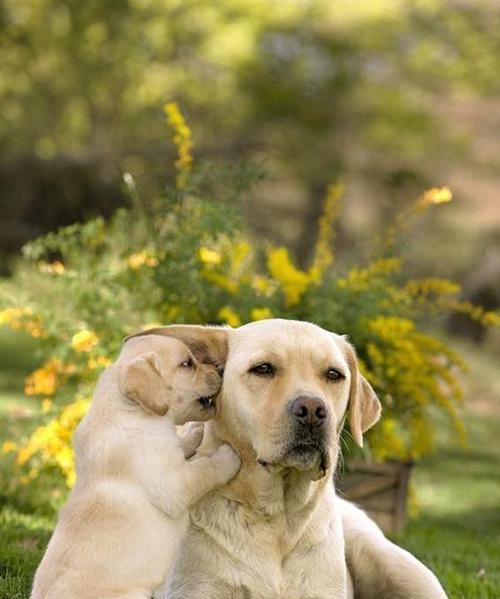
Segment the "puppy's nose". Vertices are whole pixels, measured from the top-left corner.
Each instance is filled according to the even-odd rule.
[[[328,414],[327,409],[323,401],[316,397],[304,396],[300,396],[291,403],[291,413],[302,425],[309,426],[321,426],[326,422]]]

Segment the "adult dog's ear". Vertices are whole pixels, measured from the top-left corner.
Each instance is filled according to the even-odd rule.
[[[379,400],[375,392],[370,384],[361,374],[359,370],[358,361],[354,347],[344,339],[344,345],[346,358],[351,372],[351,383],[349,401],[349,420],[351,433],[358,446],[363,447],[363,433],[373,426],[380,418],[382,408]]]
[[[145,410],[161,416],[165,415],[169,410],[167,389],[160,375],[156,362],[156,356],[152,353],[131,360],[123,364],[120,369],[119,384],[120,392],[130,400],[135,402],[142,406]]]
[[[194,355],[196,359],[204,363],[214,364],[219,367],[223,367],[227,359],[229,339],[232,329],[228,327],[205,326],[193,325],[172,325],[154,328],[129,336],[125,340],[144,335],[161,335],[175,338],[181,341],[187,345]]]

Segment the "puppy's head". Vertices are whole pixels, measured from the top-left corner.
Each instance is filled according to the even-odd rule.
[[[215,365],[222,373],[228,352],[228,348],[229,336],[232,331],[229,327],[205,326],[195,325],[169,325],[148,329],[129,336],[124,340],[126,342],[132,339],[137,339],[147,336],[164,337],[176,339],[188,346],[190,350],[199,362]]]
[[[129,400],[134,402],[147,411],[160,416],[168,414],[170,419],[178,425],[191,420],[203,421],[213,417],[215,413],[214,399],[220,388],[222,380],[217,368],[213,365],[201,363],[193,354],[187,345],[177,339],[152,335],[128,339],[123,349],[119,367],[119,385],[121,393]]]
[[[359,373],[355,352],[344,337],[330,333],[310,323],[274,319],[250,324],[236,329],[231,337],[228,359],[226,363],[219,418],[232,438],[228,439],[236,447],[244,441],[250,446],[258,462],[267,468],[292,468],[309,472],[312,479],[319,479],[335,466],[339,450],[339,438],[346,411],[350,410],[350,426],[354,438],[361,446],[363,432],[377,421],[380,413],[380,404],[370,385]]]

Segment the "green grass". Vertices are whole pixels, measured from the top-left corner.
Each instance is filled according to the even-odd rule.
[[[474,358],[466,383],[468,401],[466,420],[469,436],[468,450],[450,448],[445,442],[437,453],[419,463],[414,472],[413,484],[420,509],[419,516],[411,520],[405,533],[396,538],[397,542],[412,552],[434,570],[444,585],[451,599],[498,599],[500,595],[500,382],[496,360],[485,352],[480,352],[475,348],[466,348],[468,357]],[[53,497],[40,491],[35,498],[26,487],[13,494],[8,491],[10,471],[5,463],[0,470],[0,599],[28,599],[33,574],[40,559],[54,523]],[[0,337],[0,364],[8,364],[9,370],[0,370],[0,443],[7,438],[17,439],[34,428],[40,403],[22,396],[22,379],[34,364],[28,346],[23,349],[19,360],[15,359],[15,342],[7,351]]]
[[[430,566],[438,576],[453,599],[499,599],[500,592],[500,417],[496,415],[478,417],[469,415],[470,447],[467,452],[443,448],[437,455],[428,458],[415,469],[414,486],[420,506],[419,517],[411,521],[405,534],[395,540]]]
[[[500,373],[498,369],[498,356],[466,345],[462,350],[469,363],[470,371],[465,381],[467,402],[465,417],[468,435],[468,450],[451,448],[444,443],[438,453],[423,460],[415,470],[413,482],[420,507],[419,517],[411,521],[405,534],[395,540],[432,567],[445,586],[451,599],[500,599]]]
[[[26,488],[14,496],[10,491],[11,470],[5,457],[1,455],[0,474],[0,599],[25,599],[29,597],[32,575],[42,555],[54,524],[55,516],[45,502],[31,496]],[[22,335],[17,335],[2,331],[0,339],[0,438],[0,444],[7,439],[19,439],[33,430],[38,420],[39,408],[39,401],[25,397],[23,393],[23,378],[38,364],[34,356],[34,345],[30,339]]]

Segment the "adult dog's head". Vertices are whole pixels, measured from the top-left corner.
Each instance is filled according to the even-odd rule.
[[[351,431],[356,441],[361,445],[363,432],[375,423],[380,413],[380,404],[371,387],[358,371],[356,356],[352,347],[343,337],[328,332],[310,323],[275,319],[257,322],[238,328],[231,336],[224,377],[223,396],[220,405],[220,417],[226,429],[234,431],[235,440],[244,439],[250,442],[259,463],[268,468],[279,467],[310,471],[313,477],[320,478],[332,467],[338,452],[339,435],[349,405]]]
[[[164,327],[147,332],[174,336],[187,343],[195,354],[202,355],[206,360],[218,363],[225,360],[224,382],[220,397],[216,400],[218,433],[236,448],[244,460],[255,460],[268,469],[294,469],[307,471],[313,479],[321,478],[334,466],[338,453],[339,434],[348,410],[351,433],[356,442],[362,446],[362,434],[377,421],[380,415],[380,403],[370,385],[359,372],[355,351],[344,337],[327,331],[310,323],[277,319],[270,319],[249,324],[236,329],[184,326]]]

